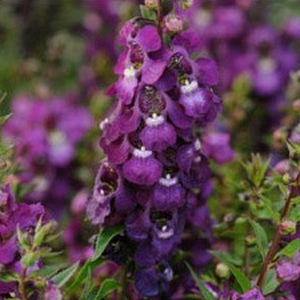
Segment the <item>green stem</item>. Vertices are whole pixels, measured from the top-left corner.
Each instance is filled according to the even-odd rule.
[[[280,224],[278,224],[275,233],[273,240],[265,259],[263,265],[262,270],[259,277],[257,282],[257,286],[262,287],[266,278],[267,273],[269,265],[273,260],[276,253],[282,236],[281,231]],[[295,181],[295,186],[292,186],[289,194],[285,203],[284,209],[283,209],[280,220],[281,221],[280,223],[285,220],[288,215],[292,201],[293,198],[297,195],[297,191],[299,187],[300,176],[300,172],[299,172]]]

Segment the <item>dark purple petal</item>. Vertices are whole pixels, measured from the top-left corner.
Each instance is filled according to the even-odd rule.
[[[130,214],[126,220],[126,231],[129,237],[134,240],[139,241],[143,241],[147,239],[149,232],[150,229],[152,225],[150,219],[148,210],[144,211],[137,209]]]
[[[207,58],[200,58],[196,60],[198,78],[201,84],[212,86],[216,85],[217,84],[219,80],[218,69],[216,64],[214,60]]]
[[[234,156],[234,153],[230,146],[230,138],[229,134],[223,133],[209,133],[207,134],[206,134],[203,140],[203,150],[205,155],[212,159],[221,164],[226,163],[232,160]]]
[[[140,294],[146,297],[150,297],[158,295],[159,291],[159,280],[157,275],[154,269],[152,268],[148,268],[150,269],[145,269],[138,271],[135,275],[135,286],[137,290],[138,290]]]
[[[159,60],[154,60],[147,57],[146,56],[145,61],[142,70],[142,81],[147,84],[153,84],[158,81],[158,80],[162,75],[165,69],[167,64],[165,61]]]
[[[184,204],[185,200],[185,192],[184,190],[177,181],[177,178],[171,178],[169,179],[165,178],[161,178],[159,182],[154,186],[152,200],[153,204],[157,210],[163,211],[172,210],[180,207]],[[170,183],[173,179],[174,183]]]
[[[156,28],[153,26],[145,26],[139,30],[137,35],[136,40],[141,46],[144,50],[146,52],[152,52],[158,50],[161,46],[161,39]]]
[[[0,264],[8,264],[13,262],[15,258],[15,256],[18,250],[18,246],[15,235],[5,242],[1,242],[0,245]]]
[[[146,148],[154,151],[161,152],[167,148],[174,145],[176,141],[176,133],[173,126],[168,123],[165,120],[161,125],[150,127],[151,126],[146,126],[141,132],[140,138],[143,143],[146,147]]]
[[[151,156],[144,158],[140,158],[134,156],[126,162],[123,166],[123,173],[125,178],[130,181],[136,184],[150,186],[157,182],[161,175],[162,171],[162,167],[161,163]]]
[[[186,93],[181,96],[179,101],[183,106],[186,114],[191,117],[198,118],[203,115],[207,113],[211,106],[212,98],[212,93],[205,89],[201,88],[197,88],[195,91]]]
[[[144,241],[146,242],[142,242],[138,247],[135,253],[134,259],[137,264],[144,267],[149,267],[155,265],[157,257],[157,256],[149,241]]]
[[[102,148],[103,148],[107,155],[108,159],[109,162],[117,164],[121,164],[125,162],[127,159],[129,155],[130,151],[130,145],[126,137],[125,136],[121,136],[120,138],[115,141],[111,143],[107,144],[106,143],[105,139],[101,139],[100,144]]]
[[[168,99],[167,106],[168,114],[171,120],[174,124],[175,126],[179,128],[186,129],[191,127],[193,121],[191,117],[187,116],[184,112],[183,108],[177,103],[176,103],[170,99]]]
[[[136,88],[138,84],[138,81],[135,75],[133,74],[131,75],[122,77],[115,85],[115,87],[117,94],[124,104],[131,104],[135,91]]]

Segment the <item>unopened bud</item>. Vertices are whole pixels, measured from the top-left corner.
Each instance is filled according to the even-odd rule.
[[[183,23],[182,19],[177,16],[173,14],[170,14],[165,17],[165,26],[168,31],[174,33],[179,32],[183,30]]]
[[[159,6],[159,0],[145,0],[145,6],[149,9],[157,9]]]
[[[282,235],[290,235],[295,233],[296,231],[296,222],[295,222],[291,220],[287,220],[283,221],[279,226],[280,232]]]
[[[180,0],[180,2],[179,2],[182,9],[185,10],[189,9],[193,4],[194,2],[194,0]]]
[[[299,99],[293,102],[293,109],[298,112],[300,112],[300,99]]]
[[[21,259],[22,265],[25,267],[23,268],[27,268],[35,264],[35,263],[38,259],[39,257],[37,253],[31,252],[29,252],[25,254]]]
[[[224,263],[220,263],[216,265],[216,267],[215,272],[218,277],[224,279],[228,279],[230,275],[230,271],[229,267],[225,264]]]
[[[282,176],[282,180],[284,184],[290,184],[293,180],[289,174],[287,173],[286,173]]]
[[[34,247],[38,247],[44,242],[45,238],[46,237],[50,236],[55,230],[57,227],[57,223],[54,221],[50,221],[52,222],[47,223],[38,229],[34,237],[34,241],[33,245]]]
[[[245,243],[247,247],[251,247],[255,245],[256,243],[255,237],[252,235],[248,235],[247,237],[246,235],[245,242]]]
[[[281,144],[285,142],[287,138],[287,134],[284,129],[281,128],[276,130],[273,133],[273,139],[275,143],[277,143]]]

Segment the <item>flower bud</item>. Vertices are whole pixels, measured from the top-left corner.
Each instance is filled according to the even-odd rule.
[[[27,268],[33,265],[34,265],[34,263],[38,260],[39,256],[39,254],[37,253],[31,252],[26,253],[21,259],[22,265],[25,267],[23,268]]]
[[[49,235],[51,235],[57,227],[57,223],[54,221],[52,221],[48,223],[39,228],[39,230],[37,230],[36,234],[35,234],[33,246],[36,247],[40,246],[44,241],[46,236],[49,237]]]
[[[244,240],[247,247],[251,247],[255,245],[256,243],[255,237],[253,235],[250,235],[246,236],[245,240]]]
[[[179,2],[182,9],[186,10],[188,9],[193,5],[194,1],[195,0],[180,0],[180,2]]]
[[[286,184],[290,184],[293,180],[289,174],[287,173],[285,173],[282,178],[283,183]]]
[[[283,235],[290,235],[295,233],[296,231],[296,222],[295,222],[291,220],[286,220],[282,222],[279,227],[280,229],[280,233]]]
[[[183,23],[182,19],[177,16],[173,14],[170,14],[165,17],[165,25],[166,29],[170,32],[176,33],[182,31],[183,29]]]
[[[145,6],[149,9],[157,9],[159,6],[159,0],[145,0]]]
[[[217,264],[215,271],[216,275],[220,278],[224,279],[228,279],[230,275],[230,271],[228,266],[227,265],[223,263],[218,263],[220,264]]]
[[[300,99],[299,99],[293,102],[293,108],[296,112],[300,112]]]

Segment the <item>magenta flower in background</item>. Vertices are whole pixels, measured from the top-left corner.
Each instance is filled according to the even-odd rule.
[[[88,110],[80,105],[75,96],[70,95],[66,97],[47,99],[32,98],[28,96],[20,96],[14,99],[12,106],[12,111],[13,115],[4,127],[3,132],[5,137],[15,145],[16,160],[21,169],[19,175],[20,180],[33,185],[33,189],[26,199],[32,202],[42,202],[57,214],[60,208],[64,206],[70,194],[77,185],[74,174],[70,174],[68,168],[76,161],[76,149],[80,142],[92,125],[92,118]]]

